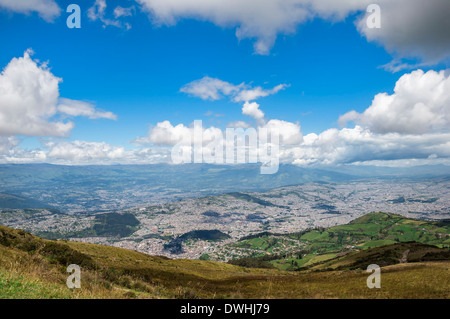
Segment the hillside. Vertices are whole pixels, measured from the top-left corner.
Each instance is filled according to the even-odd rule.
[[[366,269],[371,264],[376,264],[382,267],[397,264],[431,261],[435,261],[450,260],[450,250],[439,248],[435,246],[414,242],[405,242],[377,247],[350,253],[328,260],[315,264],[308,268],[310,270],[343,270]]]
[[[450,246],[450,223],[446,221],[429,221],[412,219],[393,214],[377,213],[370,213],[354,220],[345,225],[336,226],[325,229],[321,228],[309,230],[297,233],[285,234],[273,234],[267,232],[246,237],[235,243],[229,245],[223,250],[222,255],[236,255],[235,260],[243,257],[256,259],[270,264],[275,267],[282,270],[294,270],[306,267],[350,253],[381,246],[413,241],[442,248]],[[234,261],[235,264],[245,264]]]
[[[0,226],[0,298],[449,298],[448,271],[450,264],[447,250],[415,243],[403,243],[399,246],[380,251],[376,248],[354,253],[317,268],[305,271],[289,272],[272,269],[251,269],[219,262],[195,260],[173,260],[163,257],[152,256],[129,250],[113,247],[66,241],[52,241],[39,238],[23,231]],[[405,250],[410,251],[404,263],[382,267],[383,289],[368,289],[366,285],[367,273],[360,269],[362,261],[366,262],[374,256],[378,258],[373,260],[383,265],[384,253],[397,251],[403,256]],[[66,268],[69,264],[79,264],[82,269],[82,289],[71,291],[64,285],[67,277]],[[387,261],[400,256],[387,254]],[[422,258],[429,253],[434,254],[432,258]]]
[[[6,193],[0,193],[0,209],[49,209],[60,212],[49,205],[48,205],[40,201],[29,198],[24,197],[10,194]]]

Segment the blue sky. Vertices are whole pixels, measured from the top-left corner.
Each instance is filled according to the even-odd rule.
[[[416,69],[439,72],[448,68],[448,55],[431,62],[427,53],[409,57],[401,55],[402,49],[393,49],[389,40],[372,40],[356,26],[364,10],[350,10],[341,18],[327,19],[321,12],[304,21],[300,21],[288,32],[278,31],[275,43],[263,55],[254,49],[255,42],[264,37],[259,32],[238,39],[235,31],[243,25],[238,23],[224,26],[200,12],[193,18],[180,12],[175,23],[158,25],[145,6],[146,1],[122,1],[106,0],[107,6],[102,18],[121,22],[121,26],[108,25],[99,18],[95,21],[87,14],[95,1],[78,1],[81,9],[81,29],[69,29],[66,25],[66,6],[77,1],[56,1],[62,12],[49,18],[37,9],[19,10],[7,4],[0,3],[0,38],[2,42],[0,53],[0,64],[4,69],[12,59],[22,57],[28,48],[34,51],[30,58],[41,63],[47,61],[50,73],[64,80],[59,85],[59,96],[68,99],[87,102],[99,109],[114,113],[118,119],[99,118],[93,119],[81,116],[70,117],[75,126],[66,137],[13,134],[3,133],[4,137],[13,136],[21,141],[17,146],[27,150],[43,149],[42,141],[79,141],[102,142],[127,150],[137,148],[129,142],[149,134],[149,129],[164,121],[187,126],[195,120],[202,119],[205,125],[224,129],[229,122],[245,121],[253,125],[252,119],[242,113],[242,103],[236,103],[226,96],[218,100],[204,99],[179,91],[183,86],[206,76],[236,85],[244,83],[253,88],[258,87],[269,90],[281,83],[288,86],[274,94],[256,100],[267,118],[300,124],[303,137],[313,132],[318,135],[331,128],[342,129],[338,123],[339,117],[353,110],[361,114],[370,107],[375,96],[380,93],[393,94],[396,83],[403,75],[408,75]],[[410,65],[394,72],[383,66],[398,58]],[[131,16],[114,17],[113,10],[119,6],[132,9]],[[52,120],[68,120],[57,113]],[[386,134],[367,125],[371,132]],[[445,148],[437,157],[444,156]],[[420,68],[415,68],[414,63],[420,64]],[[445,132],[448,123],[443,123]]]
[[[291,87],[275,96],[267,98],[263,101],[265,111],[273,117],[288,120],[294,117],[301,122],[305,132],[319,132],[331,126],[337,126],[336,119],[342,114],[352,109],[363,110],[368,106],[376,92],[391,91],[399,76],[378,68],[392,59],[380,46],[367,42],[356,30],[350,17],[347,22],[333,24],[318,19],[301,27],[295,35],[289,35],[279,39],[270,54],[262,56],[254,54],[251,40],[237,41],[233,29],[223,30],[208,22],[184,21],[173,28],[153,26],[144,13],[136,17],[131,29],[127,31],[111,26],[103,28],[102,23],[93,22],[83,15],[81,29],[67,29],[64,14],[51,25],[36,16],[15,15],[1,18],[0,35],[8,48],[0,53],[0,63],[3,67],[14,57],[21,56],[26,49],[31,48],[35,51],[33,57],[42,61],[48,61],[53,74],[65,80],[60,86],[61,95],[69,98],[92,101],[98,106],[116,113],[119,118],[118,122],[99,121],[94,125],[81,122],[71,135],[75,139],[85,139],[93,134],[110,143],[125,143],[124,137],[117,133],[117,128],[130,132],[126,138],[130,139],[146,133],[150,124],[167,119],[187,124],[196,119],[202,119],[208,110],[227,116],[219,119],[223,122],[242,119],[239,106],[225,101],[213,102],[197,100],[179,92],[183,85],[206,75],[237,84],[243,82],[269,87],[282,83],[289,83]]]

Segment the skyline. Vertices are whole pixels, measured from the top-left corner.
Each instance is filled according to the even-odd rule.
[[[449,2],[437,0],[425,8],[418,5],[407,7],[404,1],[380,1],[382,22],[380,30],[365,27],[366,8],[373,1],[341,1],[337,4],[323,0],[264,1],[264,5],[256,6],[254,1],[228,4],[215,0],[205,7],[192,0],[183,5],[178,1],[131,0],[124,2],[101,0],[81,2],[81,29],[68,29],[66,7],[75,1],[38,0],[38,10],[33,1],[22,1],[22,8],[8,0],[0,0],[0,34],[3,40],[0,60],[0,163],[106,164],[149,163],[169,162],[171,149],[184,135],[190,134],[194,120],[203,120],[206,132],[234,127],[279,128],[282,142],[280,162],[301,165],[331,165],[350,164],[393,165],[450,164],[450,83],[448,67],[450,52],[450,24],[443,19],[449,8]]]

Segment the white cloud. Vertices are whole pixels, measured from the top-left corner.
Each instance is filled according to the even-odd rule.
[[[429,159],[432,155],[436,160],[450,159],[450,133],[430,133],[422,135],[398,134],[400,133],[377,134],[358,126],[354,128],[345,128],[341,130],[334,129],[330,129],[320,134],[309,134],[304,137],[304,142],[296,147],[292,147],[285,152],[283,159],[299,165],[321,164],[326,165],[360,163],[378,161],[383,161],[388,164],[391,161],[406,160]]]
[[[54,76],[45,65],[38,66],[30,57],[30,51],[26,51],[23,57],[17,58],[13,58],[0,75],[0,135],[63,136],[67,135],[74,126],[70,121],[66,123],[49,121],[49,119],[57,113],[57,104],[59,96],[59,83],[61,79]]]
[[[293,123],[276,120],[270,120],[267,125],[267,129],[276,129],[281,136],[280,155],[280,162],[304,166],[317,165],[338,165],[345,164],[391,166],[434,164],[440,163],[450,165],[450,132],[438,133],[429,133],[420,135],[395,133],[381,134],[374,133],[367,129],[357,126],[353,128],[335,129],[330,129],[318,134],[311,133],[302,138],[300,127]],[[190,138],[193,133],[192,128],[181,125],[174,126],[167,122],[165,133],[171,135],[172,139],[167,139],[151,130],[145,139],[145,143],[159,143],[159,145],[154,145],[133,150],[126,150],[120,146],[114,146],[101,142],[90,142],[82,141],[47,143],[45,151],[37,149],[29,151],[16,147],[18,141],[10,140],[5,142],[5,138],[0,138],[0,162],[28,163],[33,162],[46,162],[58,164],[103,164],[120,163],[124,164],[149,163],[171,163],[171,148],[180,138],[180,128],[185,129]],[[201,149],[196,152],[212,152],[215,144],[208,144],[215,139],[211,138],[220,131],[216,128],[202,128],[206,138]],[[188,138],[183,147],[189,152],[193,150]],[[2,143],[11,145],[2,150]],[[7,149],[12,145],[13,149]]]
[[[147,137],[142,137],[135,140],[135,144],[144,144],[151,143],[159,145],[164,145],[173,146],[179,143],[190,145],[191,143],[200,141],[194,132],[194,124],[190,127],[180,124],[174,126],[168,121],[162,121],[164,122],[157,123],[157,125],[149,130]],[[201,127],[201,131],[203,143],[209,143],[217,134],[221,134],[221,130],[215,127],[205,128]]]
[[[4,8],[13,12],[29,14],[31,12],[37,12],[44,20],[48,21],[52,21],[60,15],[61,9],[54,0],[0,0],[0,8]]]
[[[142,138],[138,138],[135,142],[140,144],[152,143],[162,145],[174,145],[186,138],[191,136],[191,129],[181,124],[174,126],[168,121],[162,121],[164,122],[157,123],[156,127],[150,129],[147,137]]]
[[[201,79],[193,81],[187,84],[180,89],[180,91],[202,99],[203,100],[209,100],[213,101],[218,100],[226,96],[234,95],[235,93],[239,91],[243,88],[244,84],[234,85],[228,82],[206,76]]]
[[[169,149],[175,146],[185,154],[197,153],[197,158],[201,158],[201,154],[209,158],[207,154],[213,154],[217,149],[230,148],[234,149],[235,154],[242,151],[237,149],[239,144],[235,144],[234,138],[231,140],[227,140],[229,132],[215,127],[195,127],[195,122],[188,127],[182,124],[173,125],[168,121],[158,123],[155,127],[150,129],[147,136],[136,139],[134,142],[137,145],[151,144],[158,147]],[[302,142],[303,138],[300,126],[294,123],[278,120],[270,120],[265,124],[263,123],[254,130],[243,133],[251,135],[260,132],[261,135],[259,142],[260,152],[269,143],[273,143],[266,140],[266,136],[279,137],[280,148],[289,148]],[[242,128],[246,129],[251,128],[249,124],[244,122],[239,121],[228,124],[227,127],[237,129]],[[236,136],[241,139],[241,132],[235,131]],[[244,140],[240,140],[243,144],[248,143]],[[164,156],[165,161],[171,160]],[[224,159],[219,155],[220,161]],[[189,156],[186,161],[191,161]],[[249,147],[249,145],[243,147]]]
[[[251,87],[250,85],[243,83],[237,85],[215,78],[206,76],[201,79],[190,82],[181,88],[180,91],[205,100],[215,101],[227,96],[234,102],[248,102],[256,100],[260,98],[275,94],[289,86],[285,84],[280,84],[271,89],[264,89],[260,86],[256,87]]]
[[[261,126],[264,128],[267,128],[269,132],[272,130],[276,130],[280,138],[280,146],[295,145],[300,144],[303,140],[303,136],[300,125],[291,122],[273,119],[268,121],[265,125]]]
[[[107,7],[106,2],[105,0],[96,0],[94,4],[91,8],[88,9],[88,17],[93,21],[97,21],[95,20],[100,19],[104,16],[106,7]]]
[[[16,138],[12,136],[6,137],[8,136],[0,136],[0,155],[6,154],[7,153],[12,149],[16,147],[19,143],[19,140]]]
[[[74,116],[87,116],[93,118],[98,117],[113,118],[116,116],[109,112],[97,111],[90,105],[83,102],[59,98],[59,84],[62,80],[51,73],[46,64],[39,65],[30,58],[32,51],[28,49],[21,58],[13,58],[0,75],[0,135],[7,136],[17,135],[38,136],[67,136],[74,127],[74,123],[52,120],[55,115],[63,113]]]
[[[268,90],[262,88],[258,86],[258,87],[247,89],[241,90],[233,99],[234,101],[239,102],[244,102],[251,101],[264,97],[275,94],[287,87],[289,86],[285,84],[279,84],[272,89],[268,89]]]
[[[135,9],[134,7],[125,8],[120,6],[117,6],[114,10],[114,12],[113,13],[116,19],[121,17],[125,17],[132,16]]]
[[[18,141],[10,141],[11,145],[4,150],[1,148],[6,138],[0,137],[0,163],[47,163],[67,165],[90,165],[95,164],[99,165],[108,164],[141,164],[168,163],[170,160],[170,150],[166,147],[145,147],[137,149],[125,150],[124,146],[115,146],[104,142],[76,141],[43,142],[42,149],[29,150],[18,147]]]
[[[264,89],[260,86],[256,87],[252,87],[244,83],[237,85],[215,78],[211,78],[206,75],[204,78],[190,82],[181,88],[180,91],[205,100],[209,100],[213,101],[218,100],[224,97],[228,97],[232,102],[244,102],[242,109],[242,114],[247,115],[255,119],[258,125],[261,126],[265,124],[264,113],[260,108],[259,110],[260,105],[253,101],[260,98],[275,94],[289,86],[285,84],[280,84],[271,89]]]
[[[72,142],[49,143],[47,146],[49,150],[47,154],[48,158],[52,159],[70,161],[71,163],[90,162],[95,162],[107,160],[111,161],[124,159],[126,153],[123,147],[116,147],[103,142],[72,141]]]
[[[259,104],[255,102],[245,102],[242,109],[242,113],[245,115],[249,115],[260,123],[264,121],[264,112],[259,109]]]
[[[392,63],[385,66],[390,70],[395,71],[408,67],[407,64],[401,62],[401,57],[411,58],[418,57],[422,58],[422,64],[432,65],[449,58],[450,48],[450,20],[448,17],[450,10],[450,1],[446,0],[398,0],[396,1],[386,0],[375,2],[381,6],[381,20],[382,24],[380,29],[371,29],[367,27],[365,16],[362,16],[357,22],[358,31],[370,41],[378,42],[397,58]]]
[[[94,4],[91,8],[88,9],[88,17],[93,21],[100,20],[104,25],[105,26],[112,26],[121,27],[121,25],[119,21],[105,18],[105,11],[107,6],[106,1],[107,0],[96,0]]]
[[[87,117],[90,119],[94,119],[103,118],[107,119],[116,120],[117,116],[113,113],[95,109],[95,106],[89,103],[81,101],[67,99],[65,98],[59,98],[59,104],[57,108],[59,112],[71,116],[82,116]]]
[[[432,64],[449,57],[450,43],[450,20],[447,16],[450,9],[450,2],[446,0],[379,0],[375,2],[382,8],[382,29],[369,29],[366,24],[366,9],[374,0],[243,0],[137,0],[149,14],[155,24],[175,25],[179,19],[194,19],[211,22],[222,27],[236,28],[236,36],[240,39],[256,39],[254,46],[255,53],[268,55],[278,35],[295,33],[298,26],[317,17],[333,22],[340,21],[355,13],[359,13],[355,21],[359,32],[365,36],[369,41],[374,41],[382,45],[398,59],[405,57],[416,57],[421,58],[427,63]]]
[[[370,41],[377,42],[387,49],[394,56],[394,60],[385,67],[395,72],[410,65],[401,61],[405,58],[418,58],[422,61],[414,66],[418,67],[423,64],[431,65],[449,59],[450,45],[450,20],[447,16],[450,9],[450,2],[446,0],[379,0],[375,3],[381,7],[382,28],[378,29],[367,28],[366,19],[368,15],[366,9],[373,0],[237,0],[136,0],[149,15],[156,25],[174,25],[181,19],[194,19],[211,22],[222,27],[236,28],[236,36],[240,39],[256,39],[254,49],[257,54],[268,54],[279,35],[294,34],[299,26],[318,17],[325,20],[334,22],[341,21],[357,12],[355,23],[359,32]],[[0,8],[22,13],[38,12],[41,17],[50,21],[59,16],[61,10],[54,0],[0,0]],[[106,0],[96,0],[94,4],[88,11],[88,15],[91,20],[101,20],[105,26],[111,25],[128,29],[132,26],[128,23],[123,23],[117,19],[133,15],[134,6],[127,8],[117,6],[113,11],[114,19],[106,18]]]
[[[114,26],[120,28],[126,28],[128,31],[132,26],[128,23],[123,23],[118,19],[125,17],[132,16],[134,8],[135,7],[125,8],[118,6],[114,9],[113,14],[115,19],[110,19],[106,17],[106,11],[107,5],[106,0],[96,0],[93,6],[88,9],[88,16],[90,20],[95,21],[99,20],[103,23],[103,27],[110,26]]]
[[[237,27],[236,31],[236,35],[239,39],[250,38],[256,38],[257,40],[254,46],[256,52],[260,54],[267,54],[273,45],[278,34],[293,33],[299,21],[304,21],[309,15],[307,9],[290,0],[249,0],[245,1],[235,0],[216,0],[212,1],[194,0],[182,1],[184,0],[137,0],[150,14],[154,22],[158,24],[174,25],[178,19],[185,18],[191,18],[210,21],[221,27]]]
[[[450,129],[450,75],[448,71],[443,71],[437,72],[432,70],[425,73],[421,70],[417,70],[402,76],[396,83],[393,94],[381,93],[375,96],[371,106],[361,114],[354,111],[347,113],[340,117],[339,121],[342,125],[349,121],[353,121],[361,126],[369,128],[372,132],[379,133],[385,133],[394,132],[410,134],[418,134],[446,130]]]

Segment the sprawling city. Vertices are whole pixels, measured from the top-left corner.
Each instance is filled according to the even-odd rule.
[[[216,257],[212,259],[227,261],[231,258],[240,257],[235,255],[219,257],[224,247],[244,237],[267,231],[275,233],[293,233],[317,227],[328,227],[345,224],[370,212],[381,212],[398,214],[410,218],[431,220],[448,219],[450,215],[450,198],[448,194],[450,187],[450,180],[446,177],[423,180],[402,179],[361,181],[306,183],[302,185],[277,188],[263,192],[236,192],[219,195],[170,201],[155,205],[147,205],[124,210],[110,212],[130,215],[138,221],[137,229],[128,236],[118,234],[90,236],[88,230],[92,229],[96,221],[96,216],[103,216],[105,212],[98,213],[80,212],[70,214],[43,209],[30,211],[26,209],[0,210],[0,221],[3,225],[24,230],[41,235],[126,248],[149,254],[178,258],[196,259],[205,254]],[[219,231],[225,235],[222,241],[211,241],[200,238],[190,239],[188,243],[183,243],[179,250],[173,251],[165,247],[173,240],[187,233],[199,230]],[[104,201],[109,201],[105,195]]]

